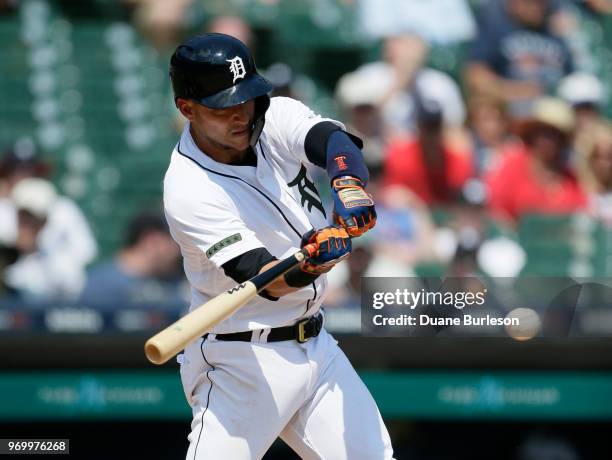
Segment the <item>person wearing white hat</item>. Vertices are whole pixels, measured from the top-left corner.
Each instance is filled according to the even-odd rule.
[[[49,188],[40,184],[47,184],[54,167],[38,152],[32,139],[25,137],[16,140],[13,146],[0,157],[0,245],[11,249],[17,245],[18,229],[18,212],[13,197],[14,190],[25,179],[38,179],[41,181],[28,181],[21,189],[18,195],[31,188],[33,183],[44,189]],[[96,240],[86,218],[75,202],[66,196],[59,196],[49,211],[46,222],[37,239],[37,244],[40,250],[49,255],[55,254],[58,260],[63,259],[82,269],[96,258],[98,249]],[[70,297],[79,294],[71,290]],[[76,281],[73,288],[77,288]]]
[[[560,83],[558,89],[559,96],[575,108],[584,105],[588,105],[593,106],[599,109],[605,101],[605,92],[602,82],[595,76],[591,74],[582,72],[575,72],[564,78]]]
[[[558,95],[575,109],[576,121],[576,136],[574,140],[574,148],[581,155],[588,155],[593,136],[601,129],[612,129],[612,124],[605,117],[602,110],[606,103],[607,97],[606,91],[602,82],[595,76],[591,74],[582,72],[577,72],[571,74],[563,79],[558,88]]]
[[[384,145],[384,127],[381,109],[381,105],[392,84],[392,75],[376,65],[366,65],[341,77],[336,87],[336,99],[347,118],[347,126],[350,131],[355,133],[364,140],[364,159],[371,173],[375,175],[382,168]]]
[[[20,213],[27,212],[38,220],[44,223],[52,207],[55,203],[58,197],[54,186],[49,182],[43,179],[37,178],[27,178],[20,181],[14,188],[11,194],[11,198],[15,206]]]
[[[95,242],[91,236],[91,230],[73,202],[59,195],[53,185],[45,179],[34,177],[28,177],[19,181],[12,190],[9,197],[17,213],[17,232],[14,245],[19,253],[19,258],[15,263],[7,268],[4,274],[5,283],[27,301],[44,301],[73,299],[79,294],[85,279],[84,267],[95,252]],[[76,240],[70,235],[77,235]]]

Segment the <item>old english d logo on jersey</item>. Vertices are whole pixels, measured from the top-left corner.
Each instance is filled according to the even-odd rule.
[[[327,216],[323,207],[322,202],[313,182],[308,179],[306,167],[302,164],[297,176],[292,181],[287,184],[290,187],[297,186],[301,199],[301,205],[307,204],[308,211],[311,212],[313,207],[317,208],[322,213],[325,218]]]
[[[230,245],[238,242],[242,240],[241,234],[237,233],[230,236],[216,243],[212,246],[206,251],[206,255],[209,259],[215,254],[226,247]]]
[[[230,63],[229,69],[233,75],[233,83],[235,83],[237,79],[244,78],[246,74],[246,71],[241,57],[237,56],[232,59],[225,60]]]

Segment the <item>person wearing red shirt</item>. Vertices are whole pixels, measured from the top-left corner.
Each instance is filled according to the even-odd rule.
[[[454,202],[460,197],[462,185],[472,176],[472,162],[471,155],[456,150],[445,144],[443,137],[442,109],[435,100],[418,99],[416,105],[418,129],[416,138],[391,142],[385,156],[384,185],[401,185],[409,188],[425,203],[429,205],[446,205]]]
[[[506,151],[498,168],[490,172],[486,179],[488,188],[489,206],[496,217],[506,220],[517,221],[522,215],[530,213],[563,214],[579,211],[585,208],[587,201],[585,194],[568,164],[568,155],[575,118],[571,108],[561,100],[546,97],[539,99],[534,105],[531,116],[517,124],[517,132],[523,142],[512,147]]]

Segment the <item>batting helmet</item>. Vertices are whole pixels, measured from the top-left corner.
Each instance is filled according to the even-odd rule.
[[[228,35],[216,33],[209,33],[193,37],[178,46],[171,59],[170,68],[170,73],[175,99],[180,97],[194,100],[208,108],[219,109],[241,104],[247,101],[265,96],[268,104],[267,95],[273,88],[271,84],[258,73],[252,56],[248,48],[240,40]]]

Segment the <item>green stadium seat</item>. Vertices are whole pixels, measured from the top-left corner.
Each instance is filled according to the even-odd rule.
[[[599,228],[598,223],[583,215],[527,215],[520,220],[518,232],[520,243],[527,253],[527,262],[522,272],[524,276],[589,276],[596,275],[596,258],[598,250],[597,235]]]

